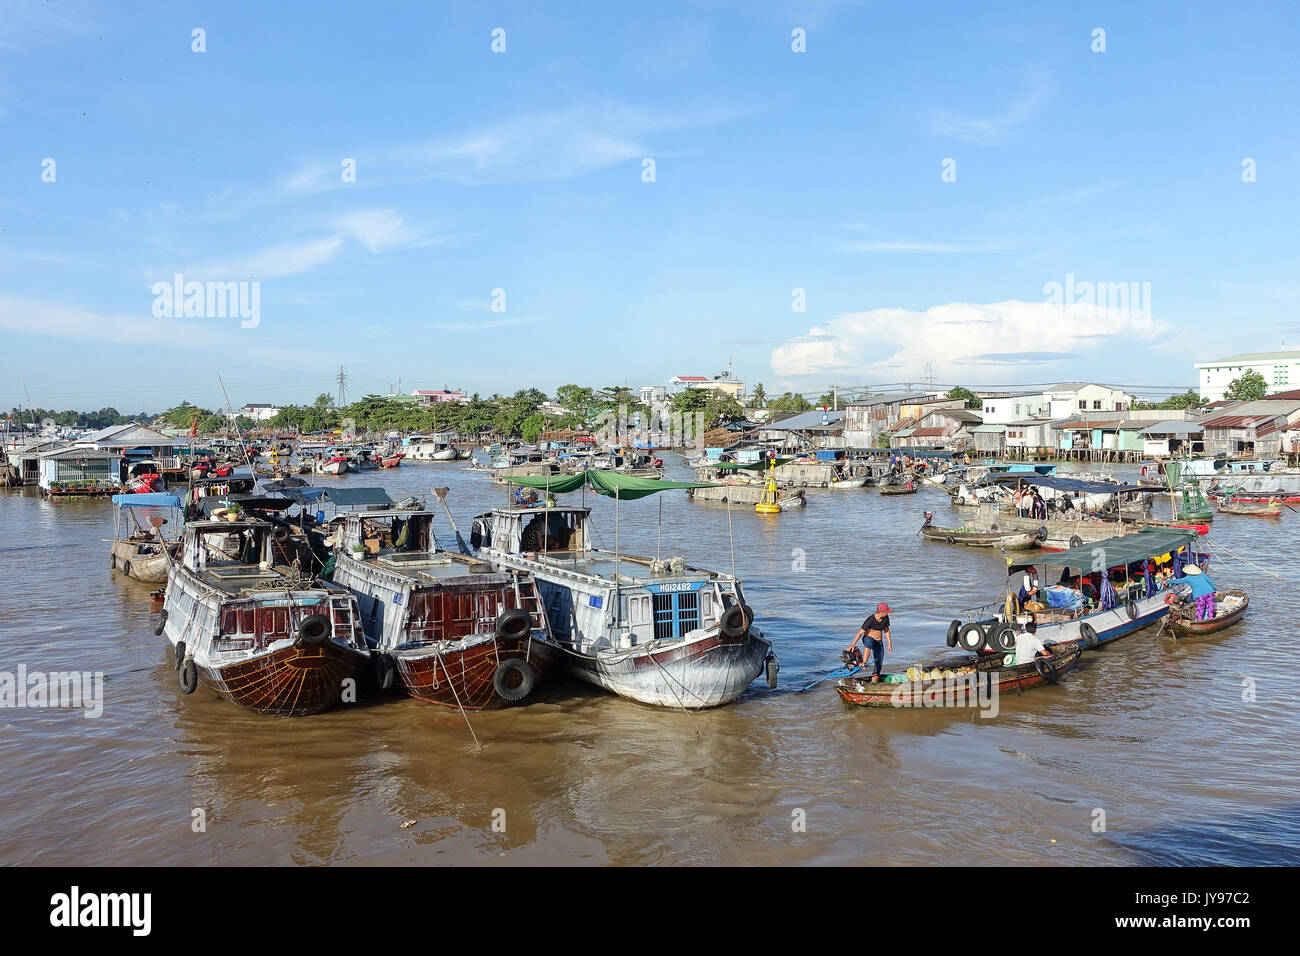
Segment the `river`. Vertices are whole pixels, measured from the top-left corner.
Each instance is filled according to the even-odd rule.
[[[838,654],[879,600],[893,606],[894,667],[940,651],[953,612],[997,598],[1005,577],[1002,557],[918,538],[923,510],[934,510],[936,525],[962,523],[940,490],[890,498],[871,491],[809,492],[807,508],[774,516],[690,501],[676,491],[620,506],[619,544],[630,553],[675,555],[741,576],[757,622],[781,656],[781,687],[770,692],[762,678],[729,707],[690,715],[638,705],[574,680],[551,682],[523,707],[468,715],[483,749],[477,749],[460,714],[401,696],[368,700],[307,718],[268,718],[245,712],[204,689],[182,696],[163,637],[154,637],[150,589],[109,569],[112,506],[106,501],[44,501],[31,488],[0,491],[0,669],[103,671],[103,716],[89,720],[79,709],[1,709],[0,863],[11,864],[935,864],[1211,864],[1300,862],[1300,723],[1295,682],[1300,613],[1300,547],[1289,511],[1282,520],[1218,516],[1209,538],[1262,566],[1218,555],[1211,572],[1217,586],[1247,588],[1252,604],[1245,623],[1210,638],[1181,645],[1150,628],[1091,652],[1060,683],[1002,700],[993,720],[971,711],[848,709],[827,682],[803,694],[797,689],[838,666]],[[473,514],[505,500],[505,491],[459,464],[439,463],[314,481],[385,486],[395,499],[443,485],[463,534]],[[587,496],[606,547],[614,544],[614,502]],[[445,519],[437,531],[444,545],[455,543]]]

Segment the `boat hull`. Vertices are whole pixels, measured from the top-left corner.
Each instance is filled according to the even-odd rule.
[[[321,712],[342,701],[345,680],[354,678],[369,657],[330,640],[318,645],[288,646],[242,661],[219,667],[203,664],[197,665],[201,684],[228,700],[256,713],[274,716],[303,716]]]
[[[1082,652],[1078,645],[1053,651],[1047,675],[1040,671],[1035,662],[987,669],[980,667],[973,681],[916,680],[900,683],[871,682],[855,677],[841,678],[836,685],[836,691],[846,704],[877,707],[934,707],[940,699],[946,706],[965,707],[978,706],[991,699],[994,686],[998,695],[1013,692],[1017,693],[1059,680],[1077,664]]]
[[[139,543],[128,541],[115,541],[110,550],[110,561],[113,568],[134,579],[146,583],[163,583],[167,580],[170,563],[166,555],[157,551],[157,544]],[[153,553],[145,552],[144,548],[153,548]]]
[[[736,699],[764,671],[772,646],[761,634],[753,631],[731,638],[715,628],[713,632],[697,639],[650,644],[620,653],[585,655],[569,652],[564,655],[569,670],[578,677],[627,698],[653,706],[707,709],[724,705]]]
[[[925,539],[974,547],[999,548],[1007,550],[1027,550],[1038,546],[1037,534],[1029,532],[1019,532],[1008,534],[993,532],[963,532],[957,529],[931,528],[922,528],[920,532]]]
[[[448,642],[436,652],[430,647],[402,649],[392,652],[397,682],[403,692],[422,701],[449,708],[462,708],[475,711],[500,708],[526,702],[528,695],[519,700],[506,699],[497,689],[496,674],[506,661],[518,661],[528,664],[536,688],[555,667],[558,648],[536,635],[531,639],[495,639],[495,635],[487,634],[456,642]]]
[[[1216,633],[1234,625],[1243,618],[1249,604],[1249,599],[1246,593],[1238,588],[1224,592],[1221,596],[1232,596],[1240,599],[1240,603],[1224,613],[1217,613],[1217,607],[1224,602],[1216,602],[1216,616],[1210,620],[1200,621],[1171,614],[1167,628],[1180,638],[1185,639]],[[1194,604],[1188,604],[1188,611],[1194,615]]]

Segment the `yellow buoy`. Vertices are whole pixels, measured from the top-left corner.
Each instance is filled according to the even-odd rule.
[[[759,501],[755,506],[756,512],[760,514],[775,514],[780,513],[782,509],[778,501],[777,487],[773,473],[774,459],[769,458],[769,474]]]

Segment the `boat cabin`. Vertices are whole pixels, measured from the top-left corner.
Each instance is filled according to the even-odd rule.
[[[475,519],[470,536],[470,548],[500,564],[532,573],[542,596],[553,635],[580,653],[592,654],[605,650],[629,650],[653,641],[666,642],[683,639],[719,624],[730,608],[744,603],[739,581],[728,575],[689,566],[678,556],[663,560],[620,554],[591,547],[590,508],[557,506],[533,508],[497,508]]]
[[[298,556],[298,544],[286,526],[266,520],[241,516],[236,520],[218,519],[196,520],[186,524],[182,543],[181,564],[211,587],[233,593],[274,583],[284,578],[290,566]]]
[[[469,544],[472,551],[483,546],[508,553],[549,553],[590,551],[592,545],[589,531],[590,508],[553,506],[540,507],[498,508],[476,518],[472,525]]]

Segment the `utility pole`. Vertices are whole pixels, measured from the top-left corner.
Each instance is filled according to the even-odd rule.
[[[343,366],[341,364],[339,370],[337,377],[338,394],[336,407],[342,409],[346,404],[346,377]]]

